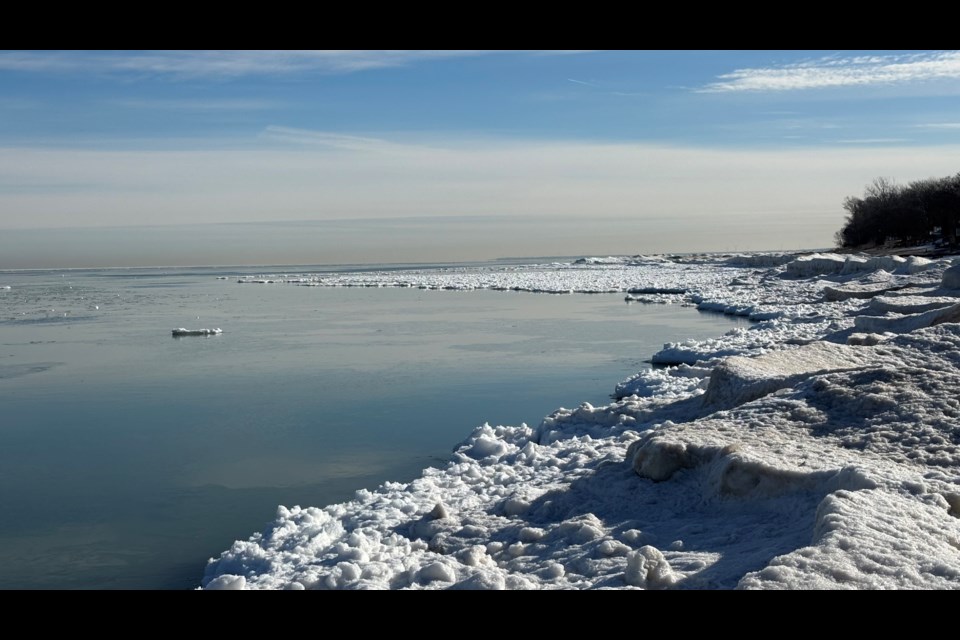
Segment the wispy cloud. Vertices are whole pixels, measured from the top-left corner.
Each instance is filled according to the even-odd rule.
[[[277,101],[255,99],[129,99],[112,101],[109,103],[118,106],[136,109],[147,109],[185,111],[254,111],[271,109],[279,107],[284,104]]]
[[[299,145],[319,146],[352,151],[359,151],[381,153],[397,152],[408,148],[408,145],[404,145],[377,138],[341,134],[337,133],[270,125],[260,134],[261,139],[277,142],[292,143]]]
[[[505,52],[478,50],[298,50],[294,51],[159,51],[98,53],[66,51],[17,51],[0,53],[0,70],[35,72],[62,72],[131,73],[193,77],[219,76],[228,77],[309,72],[330,73],[348,73],[373,69],[403,66],[422,61],[485,55]]]
[[[914,128],[940,130],[960,130],[960,122],[944,122],[942,123],[931,123],[914,125]]]
[[[568,82],[581,85],[592,87],[599,87],[599,85],[593,82],[584,81],[576,79],[571,78],[567,78]]]
[[[851,139],[840,139],[835,142],[846,144],[864,144],[868,145],[873,144],[896,144],[908,142],[912,142],[910,139],[902,138],[855,138]]]
[[[701,87],[696,91],[707,93],[792,91],[796,90],[873,85],[887,85],[943,79],[960,79],[960,52],[955,51],[933,53],[837,57],[833,56],[786,65],[738,69],[730,73],[718,76],[718,81]]]

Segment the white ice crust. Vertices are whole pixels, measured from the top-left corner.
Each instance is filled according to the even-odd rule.
[[[266,529],[231,546],[207,565],[203,587],[233,589],[452,589],[960,588],[960,291],[950,261],[834,255],[754,254],[586,259],[579,263],[481,269],[257,277],[253,281],[322,286],[408,286],[429,289],[501,289],[558,293],[644,290],[640,301],[676,303],[757,320],[717,339],[666,345],[652,360],[676,366],[643,371],[616,386],[618,400],[607,406],[558,409],[535,427],[481,425],[458,446],[446,467],[426,469],[418,480],[358,491],[353,501],[322,507],[281,507]]]

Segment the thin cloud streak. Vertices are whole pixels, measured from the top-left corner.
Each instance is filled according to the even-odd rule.
[[[846,144],[899,144],[913,141],[911,139],[903,138],[855,138],[853,139],[840,139],[835,142]]]
[[[66,51],[17,51],[0,53],[0,70],[31,72],[52,72],[161,75],[177,77],[236,77],[313,72],[335,74],[343,74],[375,69],[406,66],[417,62],[507,53],[506,51],[472,50],[309,50],[284,51],[160,51],[97,53]]]
[[[274,125],[270,125],[264,129],[259,138],[269,142],[289,143],[300,145],[325,147],[337,149],[378,153],[395,153],[418,148],[418,145],[405,145],[378,138],[342,134],[330,132],[311,130]]]
[[[257,99],[128,99],[111,101],[109,104],[127,108],[138,109],[182,111],[259,111],[273,109],[284,106],[283,102]]]
[[[947,79],[960,79],[960,52],[956,51],[930,53],[874,56],[828,57],[788,65],[740,69],[718,76],[718,81],[704,86],[695,91],[702,93],[757,92],[774,92],[872,85],[889,85]]]

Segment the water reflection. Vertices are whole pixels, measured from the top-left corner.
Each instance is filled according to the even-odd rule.
[[[109,272],[7,274],[0,320],[0,394],[4,419],[0,432],[0,587],[186,588],[197,584],[206,559],[266,524],[279,504],[321,505],[349,499],[356,489],[413,477],[425,466],[442,463],[453,446],[480,423],[535,423],[558,406],[605,402],[617,381],[634,373],[664,341],[719,335],[740,320],[673,306],[624,304],[621,294],[549,296],[523,293],[239,286],[201,270],[187,273]],[[172,327],[223,327],[223,336],[170,340]]]

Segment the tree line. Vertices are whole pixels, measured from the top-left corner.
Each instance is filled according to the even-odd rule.
[[[866,187],[863,198],[849,197],[844,200],[843,207],[847,212],[845,224],[835,235],[837,243],[840,247],[867,248],[874,246],[904,246],[937,242],[952,246],[957,246],[957,229],[960,216],[960,173],[942,178],[931,178],[900,185],[888,178],[877,178]]]

